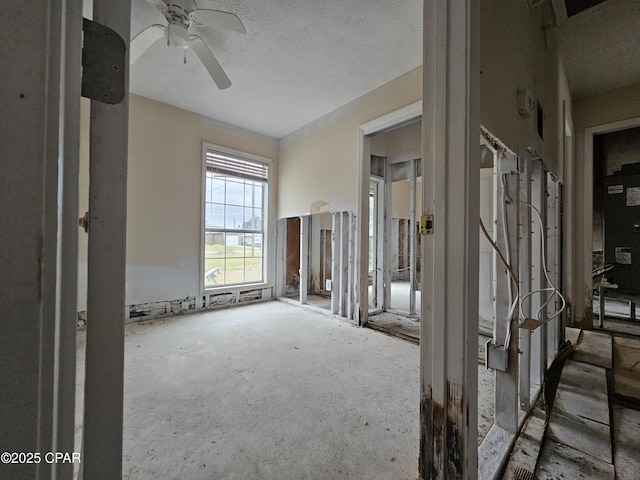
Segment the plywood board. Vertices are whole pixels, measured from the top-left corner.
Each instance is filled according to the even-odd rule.
[[[561,478],[572,479],[597,479],[601,480],[608,479],[615,480],[615,471],[613,465],[562,444],[547,439],[542,450],[536,473],[536,478],[544,479],[549,478],[557,479]]]
[[[608,403],[606,373],[604,368],[571,360],[567,360],[563,369],[547,431],[548,437],[562,444],[571,446],[582,452],[595,457],[603,461],[611,463],[611,450],[609,410]]]
[[[559,412],[553,411],[547,429],[547,437],[565,445],[570,445],[575,449],[609,463],[612,462],[610,431],[610,427],[606,425],[593,420],[564,412]]]
[[[554,401],[554,411],[564,412],[582,418],[586,418],[606,425],[610,425],[606,374],[603,368],[580,362],[566,360]]]
[[[637,434],[640,430],[640,412],[619,406],[614,406],[613,419],[613,427],[616,477],[620,480],[636,480],[640,471],[640,457],[638,453],[640,450],[640,439]]]
[[[505,480],[516,479],[521,478],[518,473],[523,471],[534,472],[539,454],[546,427],[546,416],[543,410],[539,408],[534,408],[527,420],[517,440],[503,478]]]
[[[614,357],[614,377],[615,393],[621,395],[640,399],[640,384],[637,379],[640,378],[640,339],[620,336],[615,336],[613,345]]]
[[[611,335],[607,333],[583,330],[580,341],[573,356],[573,360],[584,362],[610,369],[612,368],[612,339]]]
[[[571,342],[572,345],[575,346],[578,344],[579,338],[582,329],[570,327],[566,327],[565,330],[565,339]]]
[[[640,337],[621,335],[614,335],[613,337],[614,345],[621,345],[629,347],[636,348],[640,349]]]

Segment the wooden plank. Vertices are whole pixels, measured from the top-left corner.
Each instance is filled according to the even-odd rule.
[[[610,424],[606,374],[603,368],[584,363],[567,360],[564,365],[554,400],[554,411],[566,412],[581,418],[586,418],[606,425]]]
[[[619,345],[640,349],[640,337],[636,337],[621,335],[614,335],[613,338],[614,346]],[[618,367],[618,363],[616,363],[616,367]]]
[[[553,411],[550,417],[547,433],[549,438],[606,462],[611,463],[612,459],[611,454],[610,424],[607,391],[606,371],[600,367],[571,360],[567,360],[563,369],[555,399]]]
[[[614,443],[616,476],[618,480],[636,480],[640,471],[640,456],[637,454],[640,450],[640,440],[637,435],[640,430],[640,412],[615,405],[613,411],[613,439]]]
[[[534,408],[527,419],[515,444],[503,478],[505,480],[518,480],[522,478],[522,471],[530,472],[533,475],[540,452],[546,428],[546,413],[540,408]]]
[[[536,478],[547,479],[545,478],[561,479],[559,478],[574,479],[582,478],[589,479],[597,479],[601,480],[608,479],[614,480],[616,477],[613,465],[598,459],[567,446],[555,442],[547,439],[541,453],[539,464],[536,470]]]
[[[568,342],[569,340],[573,346],[577,346],[580,337],[581,329],[572,327],[566,327],[565,330],[565,338]]]
[[[612,368],[612,338],[610,334],[602,332],[584,330],[580,341],[573,356],[573,360],[584,362],[610,369]]]

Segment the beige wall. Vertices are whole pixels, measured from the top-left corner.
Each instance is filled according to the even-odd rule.
[[[481,55],[481,123],[493,134],[499,138],[517,154],[523,154],[528,146],[533,148],[543,157],[548,168],[562,178],[563,174],[563,161],[560,141],[562,129],[562,101],[571,101],[567,82],[557,50],[553,27],[544,31],[543,26],[551,24],[550,11],[545,7],[530,9],[527,2],[516,2],[509,0],[486,0],[482,2]],[[540,139],[537,133],[536,111],[531,112],[530,118],[522,118],[518,111],[518,90],[525,88],[543,105],[544,117],[544,140]]]
[[[362,124],[420,100],[422,96],[422,71],[421,66],[374,90],[281,139],[279,143],[279,173],[278,218],[307,214],[312,210],[311,204],[320,201],[328,202],[330,211],[347,211],[356,212],[357,205],[358,171],[358,127]]]
[[[132,94],[130,102],[127,230],[127,304],[133,304],[177,299],[200,294],[202,141],[277,160],[277,141],[272,139],[164,104]],[[88,107],[83,104],[83,127],[81,191],[80,211],[87,211],[88,195],[87,181],[88,149]],[[80,277],[80,291],[79,310],[85,309],[86,272],[86,236],[81,232]]]
[[[422,154],[421,149],[422,121],[416,121],[403,126],[371,137],[371,154],[379,156],[386,157],[389,163],[396,163],[421,158]]]

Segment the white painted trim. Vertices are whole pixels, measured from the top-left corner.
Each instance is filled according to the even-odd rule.
[[[505,371],[495,370],[495,389],[494,424],[510,432],[517,432],[518,409],[518,371],[519,333],[517,323],[517,307],[509,319],[508,314],[511,307],[511,303],[516,296],[516,287],[497,255],[493,255],[495,273],[496,272],[494,339],[495,345],[506,345],[505,341],[507,334],[511,336],[508,351],[508,365]],[[512,172],[508,173],[503,172],[498,159],[496,173],[497,197],[494,199],[500,213],[496,218],[496,245],[505,254],[515,275],[519,274],[519,213],[520,209],[519,174]],[[504,190],[502,183],[503,174],[507,194],[513,201],[508,204],[503,200]],[[509,239],[509,246],[508,250],[505,238],[505,231]],[[513,297],[510,303],[509,292],[510,284]],[[507,220],[503,222],[503,215]]]
[[[88,251],[87,313],[90,321],[87,326],[82,466],[83,479],[122,478],[123,440],[124,334],[126,267],[127,189],[129,97],[129,70],[124,68],[125,96],[120,104],[107,105],[91,100],[89,212],[90,216]],[[124,61],[128,65],[130,30],[131,0],[94,0],[93,20],[110,28],[119,34],[127,46]]]
[[[581,204],[574,196],[576,179],[575,178],[575,141],[573,124],[570,111],[567,107],[567,101],[563,101],[563,116],[564,120],[562,141],[563,149],[563,179],[565,187],[563,195],[563,210],[564,214],[562,219],[563,225],[562,237],[563,241],[562,249],[563,281],[563,293],[567,302],[567,307],[561,318],[564,324],[573,324],[573,310],[574,300],[580,297],[582,293],[576,289],[575,281],[574,264],[576,205]]]
[[[478,382],[477,347],[478,329],[480,160],[480,2],[469,0],[424,1],[423,24],[424,37],[423,50],[424,61],[423,98],[425,106],[422,125],[423,137],[422,148],[423,214],[434,214],[434,234],[422,236],[420,364],[420,479],[446,478],[477,479],[478,456],[477,439],[477,394]]]
[[[212,143],[203,141],[201,151],[201,182],[200,211],[200,236],[199,281],[201,295],[230,292],[238,289],[257,288],[270,288],[275,286],[276,254],[276,223],[277,219],[275,213],[276,194],[275,181],[275,163],[273,159],[249,153]],[[266,191],[264,196],[263,215],[263,222],[265,226],[263,238],[263,282],[257,283],[248,283],[228,285],[224,285],[217,287],[205,287],[204,281],[205,247],[205,236],[206,170],[207,166],[206,157],[207,149],[267,165],[268,169],[267,180],[265,185]]]
[[[421,100],[360,125],[358,129],[358,196],[356,217],[357,221],[355,248],[354,254],[356,273],[354,283],[357,293],[354,316],[358,325],[365,325],[368,320],[369,311],[368,302],[368,237],[369,227],[368,202],[370,183],[370,140],[369,136],[421,117],[423,112],[423,102]]]
[[[362,135],[371,135],[408,122],[412,120],[417,119],[422,116],[422,100],[416,102],[365,123],[359,126],[359,130]]]

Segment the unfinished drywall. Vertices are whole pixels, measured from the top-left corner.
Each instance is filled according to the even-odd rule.
[[[361,124],[420,100],[422,95],[422,68],[419,67],[358,98],[344,106],[281,139],[279,143],[279,171],[278,218],[287,217],[310,213],[314,202],[323,201],[328,203],[327,211],[357,211],[358,173],[358,128]]]
[[[179,299],[200,294],[201,206],[202,164],[202,141],[273,159],[277,161],[277,141],[260,135],[132,94],[130,102],[127,231],[127,272],[126,303],[133,304]],[[83,102],[81,158],[82,163],[80,212],[88,211],[88,102]],[[78,310],[86,309],[86,235],[81,232],[79,289]],[[275,219],[275,201],[270,204],[271,224]],[[273,253],[268,251],[268,260],[273,259]],[[277,189],[274,180],[269,189]]]

